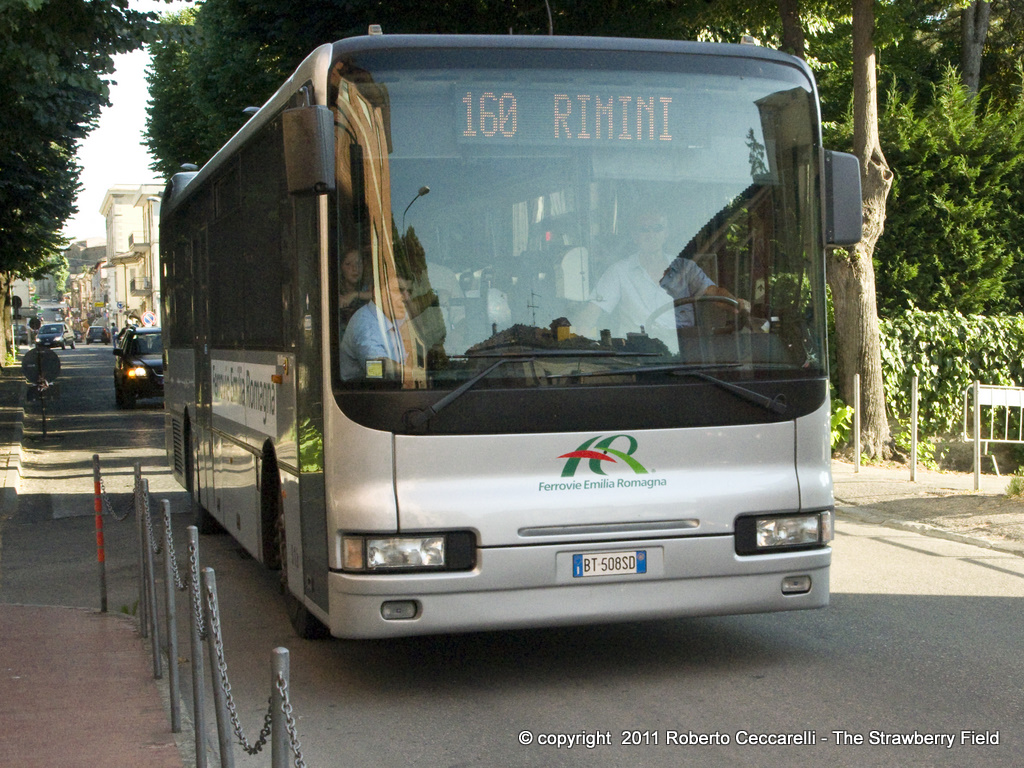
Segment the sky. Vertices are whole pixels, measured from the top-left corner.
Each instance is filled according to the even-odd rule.
[[[139,185],[149,183],[162,183],[163,179],[148,168],[153,160],[143,142],[148,91],[145,75],[150,55],[144,49],[114,57],[116,67],[110,94],[111,106],[103,109],[97,127],[80,143],[77,158],[82,170],[79,181],[81,186],[76,202],[78,213],[68,220],[63,231],[70,240],[105,237],[105,219],[98,213],[107,189],[116,185]],[[161,2],[157,0],[131,0],[131,8],[138,10],[164,13],[188,7],[192,2]]]

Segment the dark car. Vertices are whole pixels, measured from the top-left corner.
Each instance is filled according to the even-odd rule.
[[[37,332],[36,339],[36,346],[54,347],[59,346],[65,350],[69,345],[73,350],[75,347],[75,338],[73,332],[63,323],[46,323],[41,326]]]
[[[162,342],[161,329],[150,327],[128,328],[116,344],[113,351],[115,358],[114,373],[115,397],[118,406],[124,408],[134,407],[137,398],[162,397],[164,393],[163,373]]]
[[[90,326],[87,331],[86,336],[86,344],[97,343],[110,343],[111,337],[109,329],[104,326]]]

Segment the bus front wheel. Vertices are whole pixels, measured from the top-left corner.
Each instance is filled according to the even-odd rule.
[[[288,618],[298,636],[303,639],[312,640],[323,639],[329,637],[329,630],[316,616],[312,614],[302,601],[293,594],[289,587],[289,575],[287,551],[287,542],[283,506],[281,505],[276,526],[281,577],[280,583]]]

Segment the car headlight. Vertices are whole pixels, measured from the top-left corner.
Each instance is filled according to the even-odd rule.
[[[448,532],[427,534],[394,536],[386,535],[340,534],[342,569],[346,571],[363,572],[425,571],[442,570],[469,570],[475,565],[475,536],[469,532]]]
[[[737,554],[745,555],[823,547],[833,539],[833,511],[830,509],[798,514],[770,514],[740,517],[736,520],[735,535],[735,547]]]
[[[130,378],[146,378],[148,374],[148,369],[143,366],[135,366],[128,369],[127,372],[127,376]]]

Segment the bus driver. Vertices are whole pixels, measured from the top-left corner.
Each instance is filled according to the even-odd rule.
[[[680,257],[674,259],[664,252],[664,246],[667,236],[666,217],[646,212],[638,218],[635,229],[636,249],[630,256],[611,265],[599,280],[590,297],[590,303],[584,313],[582,328],[591,329],[596,325],[601,313],[618,317],[621,332],[639,332],[654,312],[672,299],[716,295],[733,298],[731,293],[717,285],[692,260]],[[654,328],[644,328],[650,336],[674,338],[677,327],[694,325],[695,317],[692,305],[682,305],[674,312],[667,311],[654,318]],[[749,312],[749,302],[740,299],[740,306]]]

